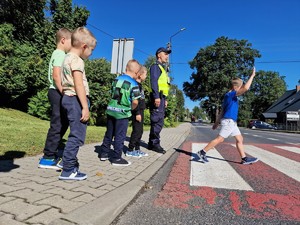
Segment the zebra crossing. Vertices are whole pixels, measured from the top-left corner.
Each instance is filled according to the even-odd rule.
[[[252,187],[247,180],[242,177],[239,172],[238,162],[227,160],[215,149],[210,150],[207,154],[209,162],[204,164],[197,160],[197,152],[204,147],[208,143],[192,143],[192,150],[190,176],[190,186],[205,186],[207,187],[240,190],[251,191],[256,187]],[[265,148],[252,145],[245,145],[245,151],[247,155],[251,155],[253,157],[257,157],[262,165],[270,167],[279,173],[281,173],[290,178],[300,183],[300,163],[297,157],[286,157],[281,154],[277,154]],[[300,147],[292,146],[286,146],[272,146],[278,151],[287,151],[298,156],[300,153]],[[238,154],[235,145],[231,145],[233,154]],[[242,167],[255,167],[256,163],[252,165],[241,165]],[[276,179],[276,175],[274,175],[274,179]]]

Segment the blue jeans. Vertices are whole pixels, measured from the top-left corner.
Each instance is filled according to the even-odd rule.
[[[66,113],[61,106],[62,95],[60,94],[58,90],[54,89],[49,89],[48,94],[48,98],[50,102],[51,107],[50,126],[50,127],[48,131],[44,149],[44,158],[52,159],[56,158],[57,150],[61,141],[62,138],[66,132],[68,128],[69,122],[68,124],[68,119]]]
[[[86,135],[87,124],[85,121],[84,123],[80,121],[80,119],[82,115],[82,108],[79,100],[77,96],[70,96],[64,95],[62,99],[62,104],[63,108],[67,111],[67,114],[69,122],[70,127],[70,131],[63,155],[63,169],[66,170],[70,170],[79,165],[78,162],[77,155],[80,145],[81,147],[84,143]]]
[[[129,119],[127,118],[121,119],[117,119],[111,116],[107,115],[107,129],[101,147],[101,153],[103,153],[110,154],[110,147],[112,143],[113,137],[114,139],[114,151],[111,153],[111,160],[118,159],[120,159],[122,155],[123,148],[125,139],[126,139],[126,135],[128,126]]]

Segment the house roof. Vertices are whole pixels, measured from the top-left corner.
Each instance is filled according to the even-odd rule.
[[[267,109],[264,113],[275,113],[291,111],[299,111],[300,109],[300,91],[296,89],[292,90],[290,90],[285,92],[280,98]]]

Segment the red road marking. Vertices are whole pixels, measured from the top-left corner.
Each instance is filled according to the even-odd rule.
[[[233,168],[237,170],[242,177],[251,185],[255,192],[249,191],[235,191],[229,190],[228,195],[221,193],[219,189],[208,187],[189,187],[190,174],[191,142],[185,142],[181,148],[182,153],[179,156],[162,190],[158,195],[154,202],[155,205],[161,207],[189,209],[189,207],[198,208],[202,208],[208,205],[217,205],[221,202],[229,201],[230,205],[223,206],[225,210],[230,210],[236,214],[253,218],[278,218],[288,220],[293,220],[300,221],[300,190],[299,183],[293,179],[265,164],[261,162],[251,165],[242,165],[234,162],[240,162],[240,159],[235,149],[229,144],[224,143],[217,148],[221,154],[225,159],[233,162],[229,162]],[[189,201],[195,198],[202,199],[200,205],[192,205]],[[268,146],[267,150],[271,149],[273,153],[277,152],[281,149],[272,150],[272,146]],[[211,163],[216,159],[211,159]]]

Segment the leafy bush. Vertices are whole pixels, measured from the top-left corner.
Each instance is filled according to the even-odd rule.
[[[48,98],[48,89],[44,89],[44,90],[38,92],[36,95],[29,99],[30,100],[28,104],[28,112],[29,114],[45,120],[50,120],[50,112],[51,114],[50,104]]]
[[[144,125],[150,125],[151,124],[150,117],[150,110],[149,109],[145,109],[144,114]]]

